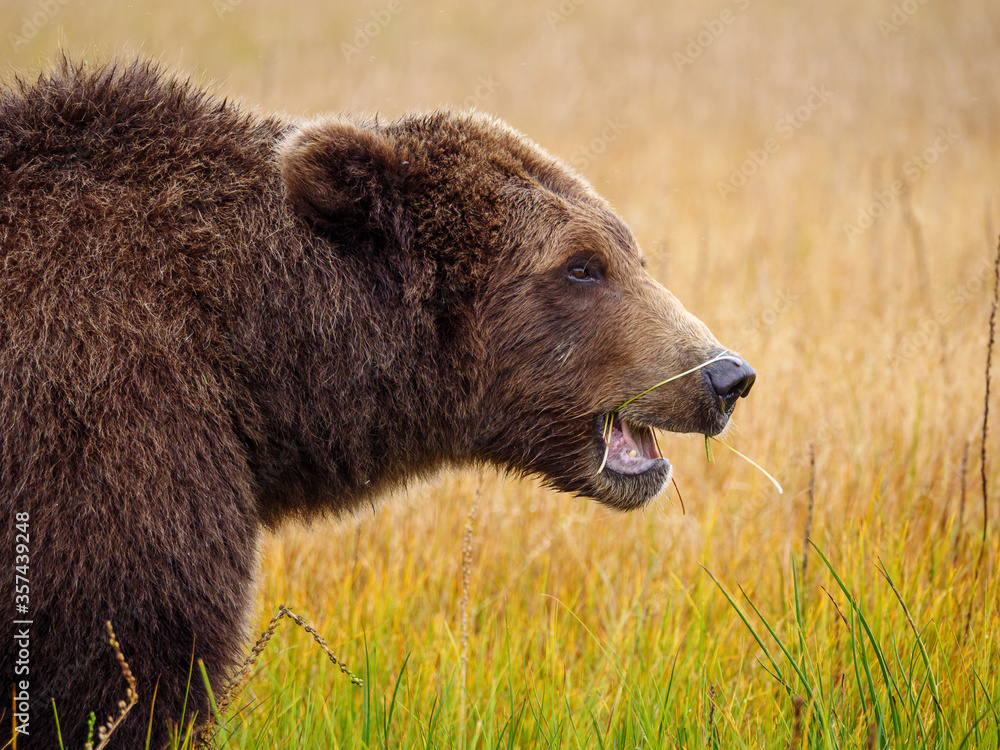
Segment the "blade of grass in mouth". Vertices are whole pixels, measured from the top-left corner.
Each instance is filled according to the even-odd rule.
[[[647,389],[620,405],[614,412],[618,412],[644,395],[660,387],[723,359],[730,359],[738,362],[742,364],[743,361],[738,357],[728,354],[722,354],[687,370],[664,380]]]
[[[644,395],[660,387],[703,368],[715,362],[725,359],[730,359],[742,363],[741,358],[728,354],[722,354],[687,370],[664,380],[647,389],[628,400],[616,409],[606,414],[602,436],[606,445],[602,462],[598,472],[602,472],[606,465],[610,446],[610,438],[613,427],[613,420],[615,414]],[[728,444],[706,435],[706,454],[708,462],[712,462],[709,440],[719,443],[739,456],[763,473],[776,488],[779,494],[783,494],[783,488],[775,478],[760,465],[733,447]],[[655,432],[653,434],[655,441]]]
[[[779,482],[768,472],[757,463],[730,445],[715,438],[710,436],[706,436],[706,446],[708,445],[708,441],[711,440],[727,448],[756,468],[767,477],[776,488],[779,494],[783,494],[783,489]]]
[[[602,437],[605,443],[605,449],[601,464],[597,472],[599,474],[603,471],[607,463],[614,417],[621,409],[635,401],[642,396],[664,385],[694,372],[720,360],[729,359],[742,363],[738,357],[728,354],[722,354],[685,371],[664,380],[645,390],[627,401],[617,408],[605,414],[605,423],[602,432]],[[663,455],[657,444],[657,449],[661,456]],[[655,432],[651,431],[655,442]]]
[[[605,424],[602,436],[605,443],[605,448],[601,464],[597,472],[598,474],[602,473],[607,463],[610,447],[610,436],[613,417],[613,412],[609,412],[606,416]]]

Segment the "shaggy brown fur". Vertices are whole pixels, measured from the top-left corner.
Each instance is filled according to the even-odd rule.
[[[32,83],[18,82],[0,97],[0,521],[7,564],[0,579],[0,601],[11,603],[15,513],[30,513],[30,736],[35,747],[54,747],[53,698],[67,746],[81,746],[86,714],[111,714],[125,687],[104,635],[110,619],[138,681],[142,702],[122,725],[115,747],[142,747],[155,687],[154,747],[163,744],[166,722],[179,720],[193,647],[220,687],[241,653],[253,599],[259,529],[292,515],[348,511],[387,488],[445,465],[478,462],[544,477],[551,485],[622,508],[638,507],[663,489],[670,467],[640,439],[642,471],[602,468],[604,415],[646,387],[723,351],[707,329],[645,273],[634,237],[603,200],[564,165],[499,121],[478,114],[435,112],[388,123],[333,117],[302,123],[251,116],[143,63],[87,70],[69,65]],[[750,387],[743,365],[727,361],[653,392],[626,408],[623,425],[715,433],[724,427],[734,399]],[[14,683],[14,653],[3,647],[0,681],[8,697]],[[206,716],[205,694],[196,686],[187,708]]]

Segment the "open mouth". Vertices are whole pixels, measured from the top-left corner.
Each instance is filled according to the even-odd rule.
[[[670,469],[670,464],[660,451],[652,427],[628,421],[617,412],[610,412],[600,417],[598,421],[600,432],[600,446],[603,456],[598,473],[609,471],[624,475],[640,475],[655,469]]]

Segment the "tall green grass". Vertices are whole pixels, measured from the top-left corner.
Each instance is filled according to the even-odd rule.
[[[997,582],[973,587],[950,567],[892,570],[878,558],[849,574],[840,572],[822,550],[813,545],[822,567],[810,572],[793,563],[787,571],[787,595],[777,600],[753,595],[737,583],[733,591],[707,569],[687,597],[687,605],[651,620],[640,586],[614,631],[598,634],[570,604],[553,599],[546,603],[547,632],[518,633],[507,618],[497,625],[489,659],[470,658],[467,692],[463,699],[459,665],[428,640],[418,644],[399,661],[380,644],[391,634],[365,633],[359,654],[364,664],[364,687],[359,691],[319,662],[287,650],[264,667],[258,677],[271,690],[261,704],[252,699],[225,721],[224,747],[259,747],[292,741],[304,747],[593,748],[729,747],[738,748],[986,748],[1000,744],[999,660],[996,644]],[[952,605],[964,610],[966,602],[974,603],[968,631],[950,628]],[[279,676],[287,669],[298,674],[293,682]]]

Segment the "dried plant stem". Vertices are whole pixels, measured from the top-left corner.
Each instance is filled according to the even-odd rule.
[[[708,694],[709,702],[708,727],[706,747],[711,748],[714,746],[714,734],[715,730],[714,726],[715,698],[715,687],[714,684],[709,686]]]
[[[866,750],[875,750],[878,737],[878,726],[876,721],[870,721],[869,725],[868,734],[866,745]]]
[[[340,668],[341,672],[347,676],[352,684],[359,686],[363,684],[362,680],[349,670],[345,664],[333,654],[324,638],[299,615],[295,613],[285,605],[281,605],[239,669],[230,680],[218,703],[219,715],[225,713],[233,698],[238,694],[249,677],[261,654],[273,635],[280,620],[286,616],[309,633],[331,661]]]
[[[468,607],[470,599],[470,591],[472,560],[472,539],[483,488],[483,481],[481,477],[479,484],[473,498],[464,531],[462,553],[462,594],[460,602],[461,626],[460,649],[461,671],[460,710],[460,719],[462,728],[461,735],[462,746],[464,747],[465,737],[466,697],[469,633],[468,624]]]
[[[989,334],[985,375],[985,385],[984,408],[981,448],[981,473],[983,508],[983,525],[982,546],[976,569],[976,576],[977,580],[984,559],[987,543],[988,521],[988,498],[986,468],[986,448],[988,432],[988,423],[990,392],[991,361],[995,335],[995,321],[998,302],[1000,295],[1000,240],[998,240],[997,253],[994,265],[994,291],[989,323]]]
[[[985,557],[987,547],[988,531],[988,488],[986,472],[986,448],[988,433],[991,369],[992,351],[995,338],[995,322],[998,299],[1000,295],[1000,240],[998,240],[997,253],[994,264],[994,291],[989,322],[989,332],[985,373],[984,407],[980,456],[981,482],[983,505],[983,525],[981,549],[976,565],[973,582],[978,582]],[[970,630],[974,596],[970,596],[966,615],[965,632],[966,638]]]
[[[461,667],[462,687],[464,692],[466,682],[469,633],[468,628],[468,608],[470,597],[470,586],[472,562],[472,538],[477,514],[482,492],[482,481],[480,481],[471,505],[464,531],[462,557],[462,594],[460,603],[461,619]]]
[[[788,746],[789,750],[795,750],[802,747],[802,714],[805,703],[801,696],[796,695],[793,700],[794,711],[793,734]]]
[[[686,515],[686,510],[684,502],[678,485],[675,478],[671,475],[671,480],[675,489],[677,493],[678,498],[682,511],[682,515]]]
[[[802,556],[801,569],[802,578],[804,583],[807,567],[810,535],[814,512],[815,494],[815,453],[814,444],[810,443],[809,448],[810,470],[810,480],[808,496],[808,510],[804,533],[803,552]]]
[[[820,587],[826,594],[836,609],[838,614],[853,637],[853,629],[840,607],[839,604],[825,587],[821,585]]]
[[[115,655],[127,684],[125,700],[118,701],[118,713],[116,717],[108,716],[106,723],[97,728],[98,743],[96,750],[101,750],[107,746],[114,732],[138,701],[136,681],[123,654],[119,643],[116,638],[111,622],[107,621],[106,626],[109,637],[109,642],[114,651]],[[92,741],[89,739],[85,746],[86,750],[95,750]]]

